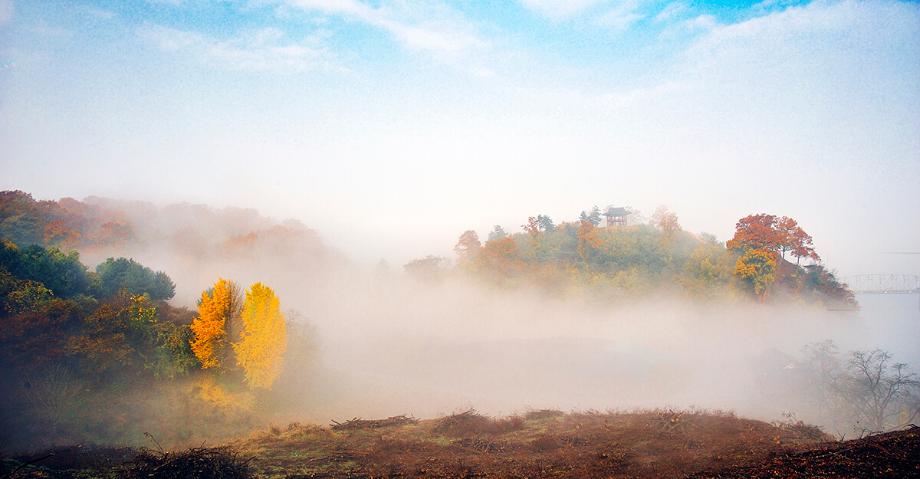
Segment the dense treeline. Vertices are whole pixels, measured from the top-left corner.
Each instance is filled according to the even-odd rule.
[[[68,252],[76,249],[84,262],[94,265],[104,262],[107,258],[125,256],[168,272],[172,278],[211,278],[246,275],[252,271],[261,271],[277,287],[298,287],[303,293],[302,302],[313,302],[312,293],[349,265],[345,258],[324,243],[316,232],[294,220],[279,221],[260,215],[256,210],[232,207],[214,208],[203,204],[176,203],[160,205],[145,202],[89,197],[80,200],[65,198],[53,201],[36,200],[23,191],[2,191],[0,195],[0,238],[5,238],[24,248],[34,244]],[[175,301],[192,306],[200,295],[192,287],[174,289]],[[123,275],[127,265],[117,263],[109,274]],[[162,294],[150,293],[154,299],[169,293],[169,285],[164,284]],[[137,277],[137,282],[146,283],[153,279]]]
[[[792,298],[834,304],[854,305],[853,294],[822,265],[812,246],[812,240],[792,218],[754,214],[738,221],[735,237],[725,245],[709,234],[698,235],[682,230],[675,213],[661,207],[648,222],[630,219],[637,213],[625,208],[611,208],[605,213],[595,206],[590,213],[583,211],[578,220],[556,224],[546,215],[531,216],[518,232],[509,234],[500,226],[495,226],[483,244],[475,230],[464,231],[454,248],[457,255],[456,271],[499,286],[536,285],[556,294],[578,293],[608,298],[632,297],[662,291],[682,293],[697,298],[728,297],[750,295],[762,301],[772,298]],[[409,262],[404,269],[414,276],[427,279],[441,277],[450,270],[445,258],[429,256]],[[796,264],[786,260],[787,253],[796,258]],[[608,216],[607,224],[603,224],[603,216]]]
[[[144,392],[157,387],[167,403],[197,410],[198,427],[212,414],[224,414],[223,409],[245,407],[255,400],[249,389],[270,389],[280,374],[287,340],[284,316],[280,312],[280,303],[271,288],[256,282],[229,310],[224,310],[221,324],[208,330],[195,327],[212,316],[217,309],[206,299],[214,296],[215,288],[204,291],[197,312],[167,304],[176,288],[169,276],[126,258],[110,258],[91,271],[82,264],[77,253],[35,245],[21,247],[3,238],[0,253],[0,388],[6,393],[0,396],[0,436],[7,447],[39,441],[116,440],[125,436],[137,440],[137,432],[124,427],[127,420],[139,427],[150,422],[151,410],[163,407],[150,396],[140,399]],[[208,370],[211,361],[196,348],[206,334],[221,338],[227,347],[224,362],[219,370]],[[194,419],[171,410],[163,417],[182,418],[185,426],[171,425],[169,430],[191,430]],[[232,283],[221,279],[217,285]]]
[[[0,236],[19,245],[41,245],[59,247],[63,249],[73,249],[83,246],[117,244],[132,240],[135,236],[132,226],[122,214],[70,198],[64,198],[59,201],[36,201],[27,193],[20,191],[1,191],[0,196]]]
[[[802,300],[849,307],[855,304],[851,292],[822,264],[809,235],[791,218],[758,213],[738,220],[735,236],[724,244],[708,234],[695,234],[682,230],[676,214],[662,207],[646,222],[631,208],[595,208],[581,212],[577,219],[556,224],[547,214],[528,218],[519,231],[510,234],[497,225],[483,241],[475,231],[464,231],[455,248],[457,255],[456,270],[492,284],[508,287],[525,284],[538,285],[551,295],[583,294],[604,299],[632,297],[663,291],[688,295],[694,298],[737,297],[748,295],[761,301]],[[81,201],[65,198],[58,201],[37,201],[22,191],[0,191],[0,235],[22,245],[36,244],[64,249],[122,251],[116,245],[153,241],[149,233],[137,233],[144,222],[126,212],[125,205],[96,199]],[[270,225],[249,210],[227,211],[230,217],[216,220],[213,214],[192,205],[167,207],[192,224],[211,223],[224,239],[209,243],[184,229],[174,237],[157,239],[167,245],[183,245],[172,254],[202,257],[222,252],[216,259],[226,261],[252,257],[254,251],[284,249],[291,252],[289,259],[313,270],[323,270],[325,250],[312,232],[300,226]],[[426,281],[436,281],[451,269],[448,259],[429,255],[406,264],[405,271]],[[140,284],[155,299],[168,299],[171,286],[146,274],[126,281],[134,285],[127,290],[136,293]],[[105,274],[123,278],[130,266],[122,259]],[[153,205],[142,205],[141,210],[153,215]],[[157,280],[162,288],[155,291],[150,284]],[[246,225],[242,230],[232,227],[233,222]]]

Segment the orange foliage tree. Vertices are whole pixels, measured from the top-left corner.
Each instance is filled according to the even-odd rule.
[[[760,249],[774,252],[784,259],[787,252],[791,252],[797,259],[797,265],[802,258],[809,258],[817,262],[821,259],[814,250],[812,237],[805,232],[793,218],[764,214],[748,215],[737,222],[735,236],[725,244],[727,248],[743,252],[749,249]]]
[[[776,227],[784,242],[780,246],[782,257],[784,258],[787,251],[796,257],[798,265],[802,258],[810,258],[816,262],[821,259],[814,250],[812,237],[805,232],[797,223],[794,219],[787,217],[782,217],[777,220]]]
[[[504,278],[510,278],[518,275],[521,271],[524,265],[517,257],[518,251],[517,245],[512,237],[507,236],[505,237],[497,238],[486,242],[478,257],[479,269],[487,272],[496,273],[495,279]]]
[[[652,224],[664,233],[665,237],[669,239],[677,232],[681,230],[677,214],[671,211],[666,206],[659,206],[656,210],[652,217]]]
[[[587,269],[589,264],[588,259],[588,254],[591,248],[597,249],[602,242],[596,233],[596,223],[589,219],[580,219],[577,234],[577,245],[576,250],[584,265]]]
[[[128,222],[119,220],[114,220],[103,223],[91,238],[94,243],[102,245],[120,245],[126,243],[135,237],[132,227]]]
[[[228,327],[239,309],[239,295],[238,288],[233,282],[220,278],[211,289],[203,292],[198,307],[198,315],[192,322],[191,327],[194,337],[191,342],[191,348],[196,357],[201,363],[203,369],[216,368],[227,366],[226,361],[228,353]]]
[[[759,249],[771,251],[778,251],[784,242],[783,235],[775,228],[777,219],[776,215],[760,214],[745,216],[739,220],[736,225],[736,231],[734,237],[725,244],[728,249],[743,251],[750,249]]]
[[[45,245],[53,245],[66,250],[74,249],[78,246],[81,239],[81,233],[78,231],[69,227],[64,220],[57,219],[48,222],[44,228],[43,238]]]
[[[472,230],[466,230],[459,238],[454,250],[458,256],[460,264],[466,264],[477,256],[482,246],[477,233]]]

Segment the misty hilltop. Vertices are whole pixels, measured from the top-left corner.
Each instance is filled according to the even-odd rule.
[[[322,275],[334,266],[341,268],[345,258],[325,244],[316,232],[294,220],[278,221],[262,216],[255,210],[238,208],[217,208],[186,203],[157,206],[151,203],[90,197],[82,201],[70,198],[36,201],[27,193],[19,191],[0,192],[0,236],[21,246],[34,244],[58,248],[65,251],[77,250],[85,263],[93,265],[113,256],[131,257],[169,272],[174,277],[206,282],[219,275],[232,276],[241,271],[255,272],[262,271],[310,271],[297,277],[300,282]],[[176,298],[186,305],[194,301],[196,293],[180,287]]]
[[[659,294],[683,294],[695,299],[742,299],[746,292],[762,300],[793,297],[838,308],[855,305],[852,295],[821,262],[809,235],[791,218],[756,214],[739,220],[735,237],[726,244],[711,235],[690,233],[682,228],[675,213],[661,207],[649,220],[631,208],[609,207],[603,211],[595,206],[591,211],[582,211],[577,219],[558,223],[545,214],[528,218],[519,231],[508,232],[496,225],[483,242],[472,229],[463,233],[454,247],[456,259],[427,255],[403,266],[408,275],[434,283],[450,276],[500,288],[536,287],[552,295],[586,295],[590,298],[616,300]],[[215,209],[207,206],[181,203],[159,207],[149,203],[90,197],[82,201],[69,198],[38,201],[23,191],[0,192],[0,236],[20,245],[35,244],[80,252],[83,260],[92,265],[110,256],[130,256],[170,271],[175,276],[205,282],[214,275],[234,276],[260,270],[290,277],[291,281],[313,281],[345,266],[346,258],[322,241],[319,234],[293,219],[280,222],[262,216],[253,209],[231,208]],[[179,300],[189,301],[188,291],[179,288]]]

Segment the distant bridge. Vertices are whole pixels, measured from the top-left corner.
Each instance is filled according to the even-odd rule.
[[[920,275],[898,274],[862,274],[850,276],[844,278],[845,282],[854,293],[861,294],[920,294]]]

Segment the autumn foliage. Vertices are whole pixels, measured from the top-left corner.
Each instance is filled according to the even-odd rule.
[[[198,308],[198,315],[192,323],[191,328],[194,334],[194,339],[191,344],[192,350],[201,363],[203,369],[216,368],[227,366],[226,361],[229,349],[228,327],[238,309],[237,288],[232,282],[224,279],[219,279],[210,290],[202,293]]]
[[[762,300],[764,299],[767,287],[775,279],[776,261],[772,252],[762,249],[747,249],[744,254],[737,259],[736,264],[736,275],[741,279],[750,285],[754,293]]]
[[[272,289],[261,283],[255,283],[245,293],[245,301],[241,300],[236,284],[226,279],[219,279],[212,288],[203,292],[198,308],[198,314],[190,326],[194,336],[190,347],[201,364],[202,369],[231,370],[239,366],[246,384],[251,388],[269,389],[281,373],[283,356],[286,348],[286,330],[285,319],[280,310],[280,301]]]
[[[0,436],[1,445],[44,444],[61,440],[135,442],[143,431],[157,431],[157,437],[181,441],[194,431],[225,436],[256,416],[266,390],[278,383],[289,334],[293,345],[310,345],[305,329],[287,328],[278,297],[265,285],[257,282],[247,292],[245,305],[234,283],[222,278],[203,293],[196,311],[166,303],[175,286],[168,276],[127,258],[109,258],[91,272],[80,261],[79,254],[33,244],[23,247],[0,237],[0,356],[0,422],[7,428]]]
[[[750,296],[764,302],[768,296],[779,298],[789,295],[817,302],[853,303],[852,293],[821,265],[811,237],[790,217],[760,214],[746,216],[738,221],[734,237],[724,244],[711,235],[690,233],[682,228],[675,212],[661,206],[647,222],[635,219],[636,211],[630,208],[619,208],[632,218],[624,222],[603,222],[600,208],[583,211],[577,220],[557,224],[544,214],[529,216],[519,232],[507,234],[501,226],[496,226],[483,244],[474,230],[463,231],[455,247],[457,272],[487,284],[509,287],[525,285],[536,286],[553,295],[581,295],[608,300],[637,296],[661,290],[686,294],[694,298],[742,298]],[[422,279],[443,278],[452,273],[438,257],[440,266]],[[406,265],[406,271],[417,277],[416,270],[426,259],[420,259]],[[785,261],[786,253],[797,258],[796,264]],[[801,259],[810,259],[814,263],[801,265]],[[768,295],[773,290],[782,294]]]
[[[246,293],[241,315],[243,327],[240,340],[233,344],[237,363],[243,371],[246,383],[252,388],[269,389],[281,373],[283,357],[286,347],[286,332],[285,319],[280,310],[280,301],[271,288],[259,283],[254,283]]]
[[[463,263],[467,263],[478,255],[482,245],[476,232],[469,229],[462,234],[454,248],[460,262]]]
[[[853,303],[852,294],[818,263],[820,257],[814,250],[812,237],[801,228],[795,219],[784,216],[780,217],[763,213],[746,216],[737,222],[734,237],[725,244],[727,248],[739,255],[735,265],[735,274],[758,299],[765,300],[768,291],[776,280],[782,279],[785,285],[801,296],[808,296],[817,291],[817,283],[808,279],[820,273],[836,286],[822,289],[819,294],[834,301]],[[802,270],[799,266],[803,258],[812,260],[814,264],[807,266],[807,270]],[[785,261],[787,252],[796,258],[796,265],[791,265]]]
[[[774,252],[784,259],[787,251],[797,258],[797,264],[802,258],[811,259],[816,262],[821,259],[814,250],[812,237],[803,230],[794,219],[761,213],[741,218],[736,225],[736,231],[734,237],[725,244],[727,248],[743,252],[749,249],[759,249]]]
[[[132,226],[117,212],[69,198],[64,198],[58,201],[37,201],[29,194],[22,191],[1,191],[0,196],[0,236],[22,246],[37,245],[61,248],[67,250],[83,247],[123,245],[128,242],[136,239]]]

